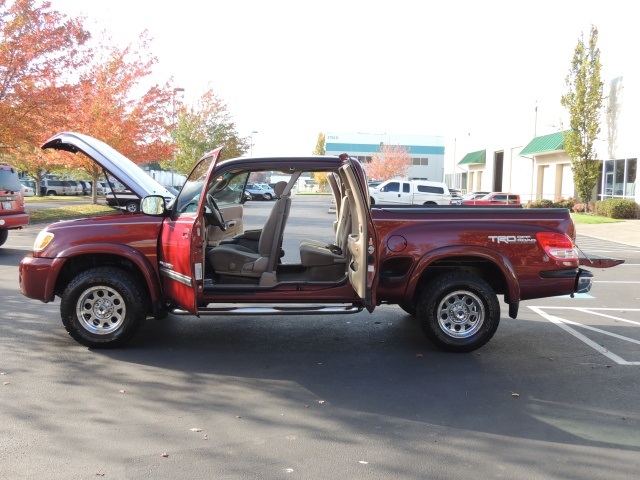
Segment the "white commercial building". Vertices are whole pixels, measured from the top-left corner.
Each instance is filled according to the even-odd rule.
[[[555,130],[544,135],[526,138],[521,141],[508,144],[488,146],[484,149],[466,153],[456,164],[456,173],[445,175],[448,185],[470,191],[501,191],[519,194],[523,202],[544,199],[555,201],[561,198],[577,198],[571,166],[571,160],[564,149],[563,133]],[[605,102],[601,119],[601,131],[595,146],[601,166],[600,177],[592,197],[595,201],[610,198],[628,198],[640,203],[640,194],[635,188],[638,179],[637,160],[640,154],[640,137],[637,133],[640,128],[640,83],[630,78],[618,77],[605,84],[604,94]]]
[[[381,145],[399,145],[407,148],[412,164],[406,176],[410,179],[418,179],[436,181],[443,181],[444,175],[444,137],[438,136],[403,135],[356,133],[327,133],[325,137],[326,155],[339,155],[344,153],[357,158],[364,164],[370,162],[374,154],[379,153]]]

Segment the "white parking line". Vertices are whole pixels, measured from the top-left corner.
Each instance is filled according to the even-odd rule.
[[[611,310],[620,311],[620,309],[584,309],[568,307],[537,307],[529,306],[528,308],[537,313],[544,318],[555,324],[564,330],[580,340],[598,352],[620,365],[627,365],[640,366],[640,362],[629,362],[593,341],[568,325],[578,326],[595,332],[640,345],[640,341],[595,328],[545,313],[542,308],[571,309],[593,314],[603,315],[591,310]],[[640,309],[625,309],[625,311],[640,311]]]

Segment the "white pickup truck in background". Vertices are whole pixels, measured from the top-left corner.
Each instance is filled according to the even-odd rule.
[[[449,205],[452,197],[445,183],[423,180],[404,180],[392,179],[384,182],[374,188],[370,187],[369,190],[371,200],[371,204],[398,204],[421,205]]]

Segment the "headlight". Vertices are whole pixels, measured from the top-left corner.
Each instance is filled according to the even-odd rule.
[[[42,230],[37,236],[34,243],[33,251],[38,252],[42,251],[54,238],[54,234],[46,230]]]

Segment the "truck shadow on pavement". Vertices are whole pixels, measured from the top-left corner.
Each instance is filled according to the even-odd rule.
[[[163,321],[150,321],[126,348],[115,350],[93,350],[94,355],[180,373],[185,390],[219,392],[232,385],[238,390],[267,389],[277,396],[299,398],[300,405],[330,405],[333,409],[377,415],[391,422],[396,418],[431,425],[526,439],[576,445],[587,445],[640,451],[640,416],[629,415],[623,420],[604,397],[602,404],[590,405],[578,403],[571,395],[585,383],[585,389],[593,379],[571,377],[572,386],[567,385],[569,373],[562,367],[549,375],[549,359],[526,356],[527,343],[523,339],[516,349],[509,342],[522,336],[517,321],[503,318],[495,338],[480,350],[467,354],[450,354],[435,349],[424,337],[416,320],[395,307],[381,307],[374,315],[362,314],[331,317],[272,317],[233,319],[226,316],[213,320],[171,316]],[[201,402],[190,395],[179,408],[190,409]],[[215,401],[244,401],[223,395]]]

